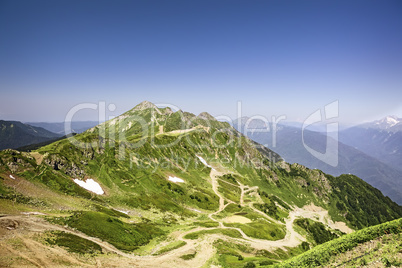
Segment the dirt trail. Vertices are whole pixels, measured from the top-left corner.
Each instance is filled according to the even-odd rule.
[[[252,238],[248,236],[239,228],[232,227],[228,227],[224,226],[222,222],[215,219],[212,216],[222,211],[228,205],[235,202],[230,200],[226,200],[228,202],[225,206],[224,202],[225,200],[222,195],[218,190],[218,181],[219,177],[227,173],[223,172],[220,172],[214,169],[211,169],[210,176],[211,180],[212,188],[215,193],[219,198],[219,209],[215,212],[208,215],[210,219],[214,221],[219,222],[219,228],[234,229],[240,232],[244,240],[240,239],[235,239],[238,241],[243,243],[245,239],[253,247],[259,249],[271,249],[279,247],[283,248],[286,247],[294,247],[298,245],[303,241],[305,241],[305,238],[298,234],[293,228],[293,221],[297,215],[292,213],[289,214],[289,218],[285,220],[286,224],[286,231],[287,233],[284,239],[274,241],[264,240]],[[240,204],[243,205],[244,195],[249,192],[258,190],[258,186],[251,187],[242,184],[238,182],[238,186],[241,190]],[[253,202],[249,204],[249,207],[271,221],[282,225],[284,224],[270,217],[264,213],[256,209],[252,206]],[[212,228],[197,228],[197,231],[202,230],[210,229]],[[193,232],[192,230],[187,233]]]
[[[229,204],[234,203],[234,202],[230,200],[226,200],[227,202],[225,205],[225,199],[222,194],[218,191],[219,184],[218,183],[218,177],[224,175],[225,173],[220,172],[215,169],[212,168],[210,174],[212,188],[214,192],[219,198],[219,209],[215,212],[208,214],[208,217],[212,220],[219,223],[219,227],[224,228],[223,223],[213,218],[213,216],[219,213],[225,209]]]

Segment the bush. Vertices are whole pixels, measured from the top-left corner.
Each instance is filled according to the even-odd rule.
[[[324,224],[320,222],[316,222],[305,218],[301,219],[297,219],[294,221],[294,225],[295,224],[306,230],[313,238],[316,243],[319,244],[326,242],[338,237],[339,236],[334,233],[333,233],[325,228]]]
[[[184,260],[189,260],[194,258],[196,254],[196,252],[192,253],[194,254],[188,254],[180,256],[180,258],[182,258]]]
[[[247,263],[242,267],[247,268],[255,268],[256,266],[253,262],[249,262]]]

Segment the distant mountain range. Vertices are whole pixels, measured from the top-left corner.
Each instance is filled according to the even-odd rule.
[[[342,143],[349,145],[361,151],[398,170],[402,171],[402,119],[394,116],[384,117],[383,119],[353,127],[340,132],[339,139]]]
[[[361,128],[371,129],[384,130],[390,132],[397,132],[402,131],[402,118],[399,118],[395,116],[387,116],[385,118],[371,122],[365,123],[358,126]]]
[[[24,123],[17,121],[10,121],[0,120],[0,150],[5,149],[17,149],[22,151],[33,150],[51,143],[63,138],[70,133],[65,133],[65,122],[56,122],[52,123],[46,122],[34,122]],[[73,133],[81,133],[95,126],[100,122],[94,121],[75,121],[71,123],[71,128]]]
[[[65,133],[65,122],[27,122],[26,124],[37,127],[40,127],[57,134],[66,135],[71,133]],[[77,133],[81,133],[99,124],[99,122],[97,121],[73,121],[72,123],[71,121],[71,126],[72,132]]]
[[[267,128],[264,122],[258,120],[248,121],[248,133],[244,133],[244,128],[248,118],[240,119],[241,127],[236,124],[235,128],[243,131],[243,133],[253,140],[266,146],[282,156],[286,162],[302,164],[310,168],[316,168],[335,176],[342,174],[353,174],[358,176],[380,190],[396,202],[402,205],[402,171],[396,168],[401,160],[398,156],[401,152],[401,132],[394,133],[370,128],[357,127],[344,130],[339,133],[338,152],[338,165],[335,167],[331,166],[316,158],[308,152],[303,143],[301,128],[294,127],[283,125],[279,125],[276,132],[275,143],[274,147],[274,142],[272,125],[269,126],[269,132],[260,131]],[[327,137],[323,133],[314,131],[304,130],[304,144],[317,151],[324,153],[326,149]],[[375,123],[383,120],[380,120],[373,123],[373,125],[381,125]],[[387,140],[386,137],[394,137]],[[383,146],[385,142],[388,146]]]
[[[39,143],[55,139],[60,137],[61,135],[51,132],[43,128],[33,126],[16,121],[6,121],[0,120],[0,150],[9,148],[13,149],[32,144]]]

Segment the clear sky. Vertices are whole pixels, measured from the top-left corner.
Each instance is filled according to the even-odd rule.
[[[195,114],[206,111],[215,116],[226,115],[235,118],[237,114],[237,102],[242,101],[242,115],[286,115],[290,121],[302,121],[319,108],[338,99],[341,123],[350,123],[377,119],[391,113],[402,118],[402,1],[308,1],[284,1],[188,0],[138,1],[62,0],[40,1],[0,0],[0,119],[27,121],[63,121],[69,110],[77,104],[105,102],[117,106],[112,115],[119,115],[145,99],[155,103],[170,103]],[[74,116],[75,120],[96,120],[96,112],[81,112]]]

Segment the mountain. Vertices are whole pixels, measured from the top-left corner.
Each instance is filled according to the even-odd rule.
[[[19,146],[16,150],[23,152],[29,152],[35,150],[36,150],[42,147],[50,144],[60,140],[68,138],[70,135],[65,136],[67,135],[61,137],[53,139],[38,143],[28,145],[20,147]],[[76,133],[72,133],[71,135],[76,135]]]
[[[27,122],[26,124],[37,127],[40,127],[45,129],[51,132],[63,135],[71,134],[69,133],[65,133],[65,122]],[[97,121],[73,121],[68,123],[72,124],[71,125],[71,128],[74,133],[81,133],[99,124],[99,122]]]
[[[278,125],[275,140],[275,147],[273,147],[273,126],[269,125],[269,132],[260,130],[268,129],[264,122],[257,120],[250,121],[245,117],[241,121],[243,131],[247,121],[249,131],[247,134],[249,138],[272,149],[278,153],[289,163],[299,163],[313,169],[319,169],[334,176],[338,176],[342,174],[353,174],[361,178],[380,190],[386,195],[399,204],[402,204],[402,172],[380,161],[371,155],[363,152],[353,147],[340,142],[337,143],[338,148],[338,162],[336,166],[330,165],[315,157],[306,149],[305,145],[321,153],[325,153],[327,142],[327,136],[321,133],[307,130],[304,131],[304,140],[305,144],[303,144],[301,128],[296,128],[283,125]],[[345,132],[341,132],[340,136],[343,137]],[[238,125],[234,126],[239,129]]]
[[[28,145],[42,142],[54,139],[62,136],[39,127],[32,126],[16,121],[8,121],[0,120],[0,150],[10,148],[16,148]]]
[[[359,125],[359,128],[372,129],[382,130],[390,132],[395,132],[402,131],[402,118],[399,118],[395,116],[387,116],[387,117],[371,122],[366,123]]]
[[[339,140],[344,143],[357,149],[373,157],[395,169],[402,171],[402,119],[395,117],[386,117],[384,119],[360,125],[344,130],[339,133]]]
[[[143,102],[126,113],[74,136],[50,144],[31,152],[21,152],[9,149],[0,152],[0,237],[0,266],[68,266],[209,267],[214,265],[224,267],[242,267],[246,265],[266,265],[280,262],[334,238],[356,230],[402,217],[402,208],[366,182],[353,175],[333,176],[295,164],[286,163],[277,153],[250,140],[227,123],[218,121],[207,112],[196,115],[182,111],[173,112],[170,108],[159,108],[149,102]]]

